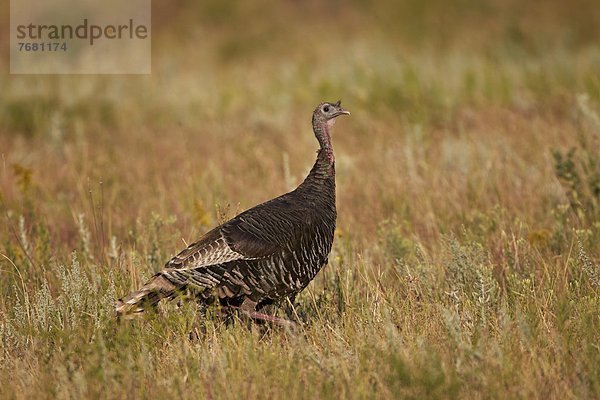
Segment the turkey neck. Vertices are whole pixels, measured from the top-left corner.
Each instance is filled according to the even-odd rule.
[[[321,146],[317,154],[317,158],[310,172],[302,184],[298,187],[297,191],[301,193],[304,198],[321,206],[330,206],[325,208],[335,210],[335,161],[329,133],[330,123],[326,122],[313,125],[314,132]]]
[[[335,161],[331,140],[330,131],[335,122],[335,119],[325,120],[321,120],[313,118],[313,130],[316,137],[320,145],[322,153],[323,151],[327,157],[329,164],[333,166]]]

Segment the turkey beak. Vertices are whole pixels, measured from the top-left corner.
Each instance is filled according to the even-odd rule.
[[[336,112],[335,117],[337,117],[341,115],[350,115],[350,112],[341,108],[340,107],[339,111]]]

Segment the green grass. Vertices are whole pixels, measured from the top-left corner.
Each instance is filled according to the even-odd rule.
[[[531,3],[491,1],[345,3],[281,2],[253,2],[154,2],[152,76],[0,76],[0,322],[0,398],[428,398],[600,398],[600,46],[600,14],[593,1]],[[337,123],[333,136],[337,162],[338,228],[330,263],[298,299],[296,311],[303,323],[299,332],[237,324],[225,327],[212,315],[200,316],[191,302],[169,303],[135,321],[117,322],[113,312],[114,300],[139,286],[181,248],[227,217],[297,186],[312,164],[317,144],[310,131],[310,113],[318,102],[340,98],[353,115]],[[1,59],[0,70],[8,71],[8,59]]]

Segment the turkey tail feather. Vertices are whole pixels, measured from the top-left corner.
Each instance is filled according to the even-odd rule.
[[[118,316],[143,312],[145,308],[156,305],[161,299],[174,296],[173,295],[182,287],[174,284],[160,273],[158,273],[151,278],[143,287],[138,290],[131,293],[124,298],[117,301],[115,309]]]

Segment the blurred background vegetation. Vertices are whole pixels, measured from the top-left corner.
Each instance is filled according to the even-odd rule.
[[[151,76],[9,76],[8,29],[0,31],[0,208],[0,397],[153,397],[160,394],[181,397],[375,397],[439,398],[460,397],[592,398],[600,396],[600,328],[600,8],[595,1],[437,0],[421,1],[153,1]],[[113,300],[148,279],[175,252],[226,217],[297,186],[312,164],[317,144],[310,130],[310,113],[319,101],[340,99],[353,116],[337,123],[334,133],[339,219],[331,262],[299,300],[298,313],[307,323],[299,336],[277,331],[251,332],[241,324],[227,328],[195,314],[192,305],[118,325],[112,314]],[[8,27],[8,2],[0,21]]]
[[[557,1],[409,1],[349,2],[289,1],[223,2],[211,1],[155,1],[153,5],[153,74],[146,77],[63,77],[3,76],[2,125],[24,134],[47,131],[56,117],[60,126],[72,127],[79,118],[103,125],[134,123],[150,125],[205,121],[209,117],[223,118],[249,108],[283,118],[282,108],[313,103],[315,98],[343,97],[346,102],[371,112],[401,113],[408,121],[434,120],[440,123],[449,121],[458,106],[488,104],[526,107],[542,99],[555,104],[571,92],[586,92],[597,102],[600,97],[597,45],[600,34],[599,13],[593,0]],[[7,51],[8,39],[5,33],[0,42]],[[1,66],[7,72],[9,62],[5,57]]]

